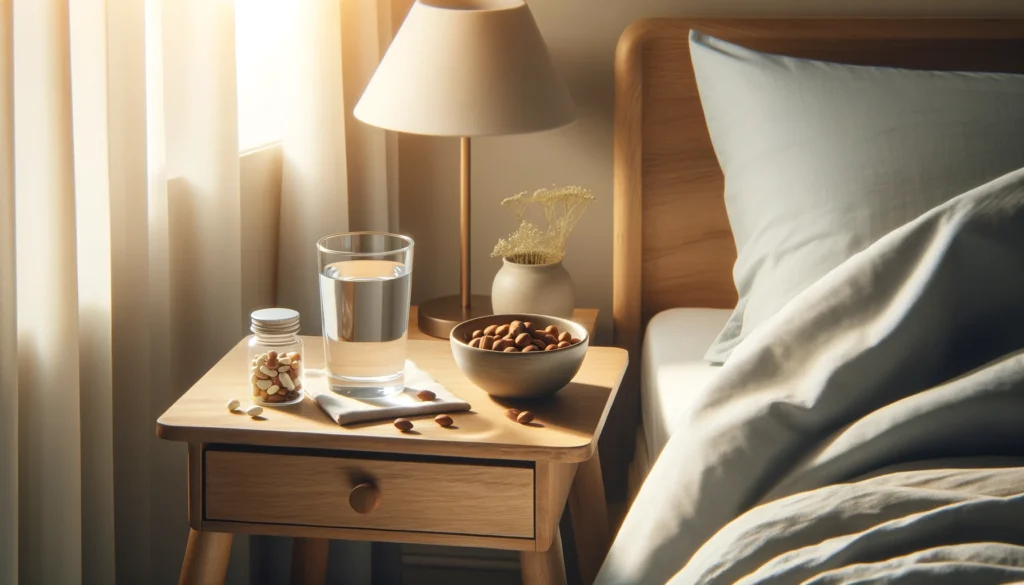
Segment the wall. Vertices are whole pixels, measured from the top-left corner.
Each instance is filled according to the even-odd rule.
[[[472,144],[473,178],[472,290],[487,294],[501,260],[489,257],[497,238],[513,230],[515,222],[499,206],[501,199],[517,192],[552,185],[580,184],[593,190],[598,200],[590,206],[569,242],[565,264],[577,283],[577,305],[601,308],[598,341],[610,342],[611,316],[613,56],[617,39],[625,27],[639,18],[660,16],[979,16],[1024,15],[1024,2],[1017,0],[593,0],[528,0],[556,65],[566,81],[578,107],[579,121],[566,128],[532,135],[475,139]],[[458,141],[453,139],[404,135],[400,136],[400,229],[417,241],[413,302],[458,292]],[[400,19],[409,0],[394,0],[401,6],[394,11]]]

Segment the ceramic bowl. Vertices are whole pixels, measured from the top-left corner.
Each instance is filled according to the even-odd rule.
[[[589,335],[584,327],[570,320],[548,316],[528,314],[501,314],[480,317],[463,322],[451,330],[450,342],[454,358],[462,373],[476,385],[493,396],[505,398],[537,398],[553,394],[568,384],[580,369],[589,345]],[[514,320],[534,323],[534,328],[554,325],[560,332],[567,331],[581,342],[566,348],[547,351],[520,353],[507,353],[470,347],[467,342],[473,331],[483,329],[490,325],[507,324]]]

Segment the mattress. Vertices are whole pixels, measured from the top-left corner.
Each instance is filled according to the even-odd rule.
[[[642,349],[641,382],[642,420],[647,451],[647,462],[653,463],[670,438],[679,418],[690,409],[701,392],[722,369],[704,360],[705,353],[726,323],[731,313],[729,309],[678,308],[664,311],[654,316],[647,326]]]

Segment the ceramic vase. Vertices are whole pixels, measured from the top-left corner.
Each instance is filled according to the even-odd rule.
[[[571,319],[575,306],[574,285],[570,275],[560,262],[542,265],[519,264],[504,258],[502,267],[494,278],[491,295],[492,309],[495,314],[518,313],[539,314]]]

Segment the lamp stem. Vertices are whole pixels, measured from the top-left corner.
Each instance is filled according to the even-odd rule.
[[[461,246],[460,261],[460,286],[461,306],[468,309],[471,304],[470,279],[470,193],[471,189],[470,178],[471,157],[470,152],[470,137],[461,137],[461,158],[460,205],[460,242]]]

